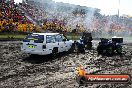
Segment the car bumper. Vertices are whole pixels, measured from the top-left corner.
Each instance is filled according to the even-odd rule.
[[[22,52],[30,54],[43,55],[47,55],[52,53],[52,50],[44,49],[40,51],[35,50],[31,50],[21,49]]]

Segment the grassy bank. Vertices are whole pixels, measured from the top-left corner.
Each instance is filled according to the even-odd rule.
[[[22,35],[10,34],[2,34],[4,35],[0,34],[0,39],[6,39],[11,38],[15,38],[19,39],[20,38],[21,39],[26,37],[26,35]]]
[[[28,34],[27,32],[27,34],[19,33],[0,33],[0,39],[7,39],[5,40],[12,39],[21,39],[25,38]],[[77,35],[69,34],[71,35],[67,34],[69,35],[66,34],[67,38],[71,40],[77,40],[82,36]]]
[[[24,39],[29,33],[24,33],[26,34],[22,33],[0,33],[0,40],[16,40],[14,39],[20,40]],[[71,40],[79,40],[81,36],[81,35],[70,34],[66,34],[67,38]],[[126,41],[132,41],[132,36],[128,37],[124,36],[126,37],[123,37],[123,40]],[[110,39],[114,36],[106,36],[104,38]],[[100,37],[93,37],[93,39],[96,39],[94,40],[99,39],[100,39]]]
[[[5,40],[12,39],[23,39],[24,38],[29,34],[25,32],[20,32],[16,31],[14,32],[0,32],[0,39],[7,39]]]
[[[7,34],[9,35],[3,34],[5,35],[0,35],[0,39],[23,39],[28,35],[21,35],[11,34]],[[81,37],[79,36],[67,36],[68,39],[73,40],[77,40]]]

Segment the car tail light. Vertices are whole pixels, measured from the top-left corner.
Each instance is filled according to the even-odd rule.
[[[43,45],[42,48],[45,49],[46,49],[46,45]]]

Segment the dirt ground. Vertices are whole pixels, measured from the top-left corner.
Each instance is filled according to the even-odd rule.
[[[78,65],[78,64],[82,64],[86,69],[87,73],[104,74],[110,74],[108,73],[114,74],[118,74],[123,73],[132,75],[132,46],[130,45],[123,45],[123,52],[122,56],[118,55],[115,55],[111,57],[104,56],[98,55],[95,47],[91,50],[87,50],[85,54],[81,54],[77,55],[76,53],[69,54],[65,53],[61,53],[60,55],[55,58],[50,57],[50,55],[46,56],[31,56],[28,54],[23,53],[20,49],[21,43],[20,41],[12,41],[8,42],[0,42],[0,88],[78,88],[79,86],[75,79],[76,75],[76,74],[75,70]],[[80,86],[80,88],[132,88],[132,82],[125,84],[89,84],[86,86]]]

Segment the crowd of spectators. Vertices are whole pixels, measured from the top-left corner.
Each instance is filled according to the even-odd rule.
[[[76,22],[79,22],[79,20],[74,20],[77,18],[74,16],[70,14],[72,13],[71,11],[69,15],[68,10],[67,11],[67,12],[60,9],[62,7],[53,7],[56,5],[52,4],[52,5],[45,3],[46,4],[32,1],[28,1],[25,3],[20,4],[20,8],[26,12],[31,18],[41,26],[43,30],[47,31],[48,30],[53,31],[57,31],[57,32],[59,31],[72,32],[72,30],[76,28],[79,29],[80,27],[80,32],[83,32],[84,30],[84,29],[83,25],[82,25]],[[64,9],[66,9],[65,7]],[[48,8],[49,7],[51,8]],[[77,26],[78,25],[80,26]]]
[[[6,1],[2,0],[0,4],[0,31],[5,32],[21,31],[24,32],[30,31],[34,31],[35,29],[35,27],[33,23],[27,18],[23,12],[19,9],[17,4],[14,4],[14,2],[8,1]]]
[[[33,5],[32,4],[30,5],[31,4],[22,3],[18,5],[20,6],[19,7],[25,12],[35,21],[37,21],[38,17],[39,17],[39,13],[40,13],[38,9]]]
[[[43,28],[43,31],[57,31],[74,32],[81,32],[79,33],[86,31],[93,32],[91,33],[98,35],[96,36],[105,35],[121,35],[132,35],[132,18],[128,17],[121,16],[115,15],[106,16],[101,14],[99,9],[83,7],[83,10],[81,6],[76,7],[78,6],[74,5],[76,6],[66,4],[66,5],[63,3],[53,3],[55,2],[49,3],[44,3],[32,1],[25,1],[27,2],[20,3],[17,5],[14,4],[10,2],[6,3],[4,2],[0,3],[0,23],[1,31],[5,30],[7,31],[11,30],[26,31],[35,31],[33,30],[42,31]],[[33,22],[29,21],[26,16],[27,15],[33,20],[31,21],[35,21],[38,24],[33,24]]]
[[[41,23],[42,29],[47,30],[45,29],[49,30],[53,29],[58,30],[58,29],[63,31],[72,32],[75,28],[77,32],[81,32],[85,31],[85,30],[93,33],[97,35],[97,36],[102,35],[113,35],[117,34],[116,35],[120,34],[125,35],[131,35],[132,33],[132,23],[131,25],[132,20],[131,20],[132,18],[128,18],[123,16],[118,17],[118,15],[105,16],[105,15],[100,14],[98,8],[97,10],[95,9],[89,8],[88,12],[83,12],[83,14],[80,14],[80,12],[74,13],[72,12],[75,12],[75,7],[73,10],[73,6],[71,7],[66,4],[66,7],[63,2],[63,6],[62,3],[48,3],[50,4],[40,2],[30,1],[29,2],[23,3],[21,7],[23,7],[24,10],[29,13],[30,16],[35,20]],[[54,19],[57,19],[57,21],[54,21]],[[67,11],[67,8],[71,8],[69,9]],[[84,8],[83,10],[85,11]],[[51,8],[48,8],[49,7]]]
[[[115,15],[107,16],[103,15],[97,16],[99,15],[95,16],[94,23],[93,21],[94,27],[94,28],[98,29],[98,32],[101,33],[106,32],[102,35],[106,34],[113,35],[127,36],[132,35],[132,23],[131,25],[132,21],[132,18],[130,17],[121,16]]]

